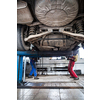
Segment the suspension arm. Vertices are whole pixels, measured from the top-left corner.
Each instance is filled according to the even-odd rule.
[[[76,38],[79,40],[84,40],[84,35],[83,34],[79,34],[66,31],[60,31],[62,34],[67,35],[71,37]],[[47,35],[53,32],[45,31],[47,32],[43,32],[39,34],[34,35],[30,35],[30,36],[24,39],[24,41],[30,41],[32,39],[38,38],[37,39],[45,35]]]

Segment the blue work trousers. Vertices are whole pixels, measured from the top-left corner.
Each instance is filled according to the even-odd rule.
[[[32,59],[30,62],[32,69],[30,73],[31,76],[34,72],[34,77],[38,76],[37,75],[36,68],[36,63],[34,63],[36,62],[32,63]]]

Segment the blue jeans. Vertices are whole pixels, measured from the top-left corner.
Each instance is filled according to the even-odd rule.
[[[38,76],[37,75],[36,68],[36,63],[34,63],[36,62],[32,63],[32,59],[30,62],[32,69],[29,75],[32,75],[34,72],[34,77]]]

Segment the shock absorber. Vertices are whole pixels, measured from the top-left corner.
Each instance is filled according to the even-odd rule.
[[[31,26],[29,29],[29,35],[33,35],[36,34],[36,27],[35,26]]]
[[[82,34],[84,34],[84,21],[82,20],[80,20],[76,22],[76,32]]]

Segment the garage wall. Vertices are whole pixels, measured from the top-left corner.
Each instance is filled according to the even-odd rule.
[[[77,62],[75,63],[82,63],[80,64],[75,64],[73,69],[76,70],[81,70],[81,73],[84,74],[84,59],[78,58]]]
[[[43,67],[45,68],[46,67],[50,68],[51,67],[63,67],[68,66],[69,60],[65,59],[66,60],[50,60],[50,58],[48,57],[43,57],[42,59],[41,57],[39,61],[38,59],[37,66],[38,67],[42,67],[42,63],[40,66],[40,64],[42,61],[43,58]],[[81,74],[84,74],[84,59],[81,59],[79,55],[78,58],[78,59],[76,63],[75,64],[73,69],[76,70],[81,70]],[[63,72],[63,74],[65,73],[67,72]],[[57,72],[56,73],[57,75]],[[60,72],[60,74],[61,74],[61,73]]]
[[[42,68],[42,60],[43,58],[43,68],[48,68],[48,73],[50,69],[50,67],[63,67],[68,66],[69,60],[67,60],[67,58],[63,60],[53,60],[55,59],[50,60],[50,57],[43,57],[42,59],[41,57],[38,61],[37,63],[36,61],[37,67],[37,68],[41,68],[40,67]],[[81,74],[84,74],[84,59],[82,58],[80,58],[80,54],[77,55],[79,55],[78,58],[77,63],[76,61],[73,69],[76,70],[81,70]],[[63,72],[57,72],[49,73],[50,74],[54,74],[52,73],[57,74],[69,74],[69,73],[65,71]],[[30,62],[29,58],[27,56],[26,58],[27,62]]]
[[[75,64],[73,69],[76,70],[81,70],[81,73],[84,74],[84,58],[80,58],[81,56],[80,55],[80,51],[78,54],[78,59],[76,63],[78,64]]]

